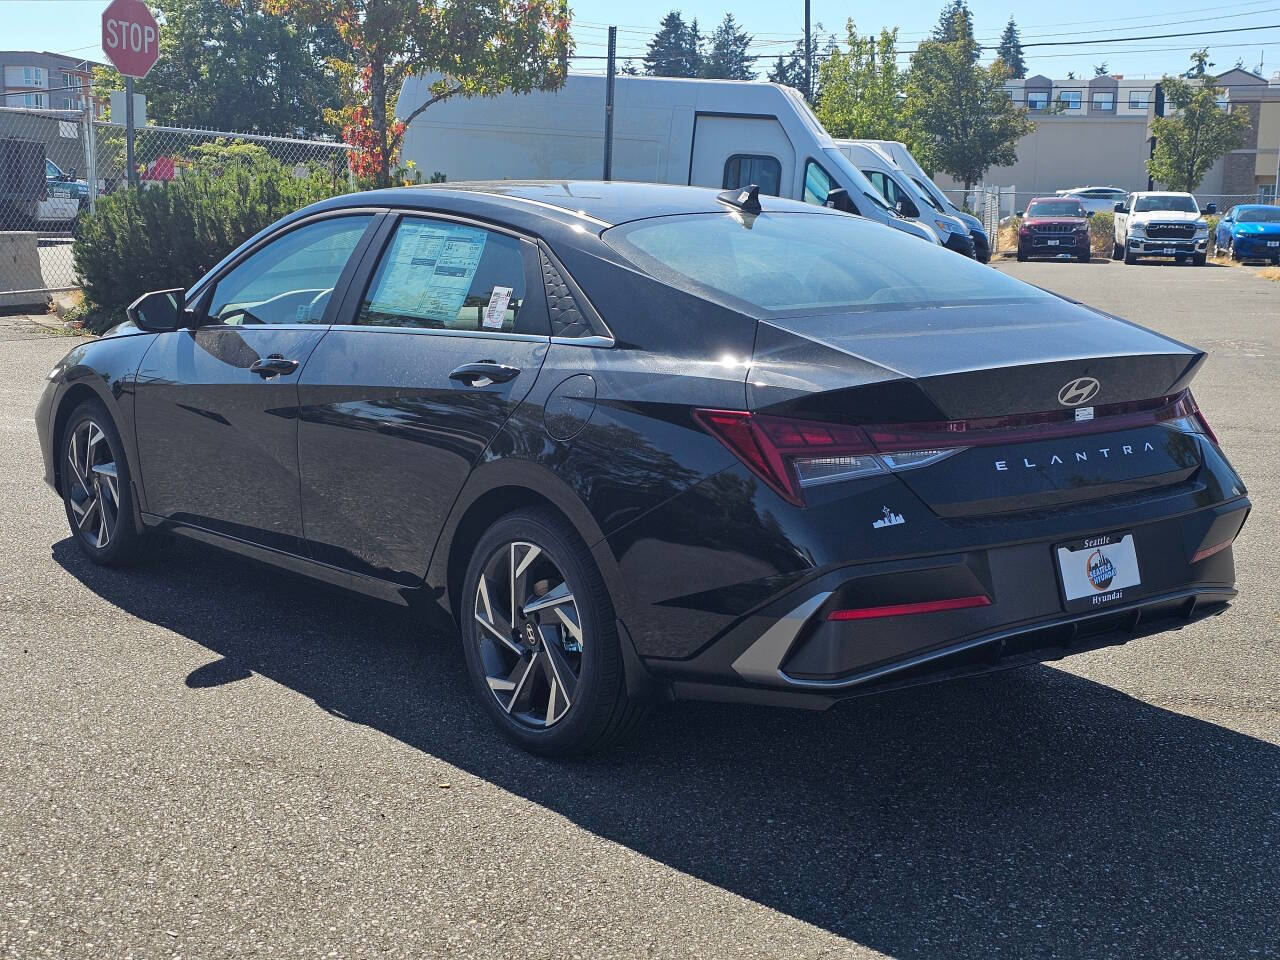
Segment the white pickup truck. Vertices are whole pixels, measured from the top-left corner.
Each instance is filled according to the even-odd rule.
[[[1178,262],[1190,261],[1198,267],[1206,263],[1209,234],[1208,224],[1203,215],[1217,212],[1212,203],[1202,212],[1195,197],[1188,192],[1133,192],[1114,206],[1114,257],[1132,265],[1142,257],[1172,257]]]

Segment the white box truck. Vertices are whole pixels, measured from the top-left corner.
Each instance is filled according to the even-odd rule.
[[[797,91],[772,83],[618,76],[615,83],[612,179],[695,185],[728,190],[754,183],[765,193],[824,205],[833,190],[844,209],[937,244],[936,234],[891,209],[866,178],[836,146]],[[469,99],[455,97],[430,107],[411,122],[405,135],[401,158],[414,163],[425,177],[439,171],[452,181],[516,179],[595,180],[603,176],[606,79],[601,76],[570,74],[561,90]],[[405,116],[431,96],[430,86],[438,76],[409,77],[402,88],[396,114]]]

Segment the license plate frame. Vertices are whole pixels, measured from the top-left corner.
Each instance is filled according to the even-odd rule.
[[[1165,247],[1161,252],[1165,255],[1171,256],[1176,255],[1177,251],[1175,247]]]
[[[1267,240],[1266,244],[1268,248],[1276,247],[1280,247],[1280,240]]]
[[[1134,532],[1124,530],[1056,544],[1053,551],[1062,598],[1066,609],[1071,612],[1103,609],[1140,594],[1143,587]]]
[[[1046,239],[1046,246],[1058,246],[1060,242],[1058,239]]]

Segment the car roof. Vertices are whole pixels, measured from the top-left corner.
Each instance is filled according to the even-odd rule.
[[[537,231],[535,224],[584,227],[594,232],[631,220],[694,213],[724,212],[728,206],[717,198],[718,190],[700,187],[615,181],[503,181],[438,184],[383,189],[345,195],[322,202],[311,211],[352,206],[384,206],[464,213]],[[759,199],[764,212],[794,211],[840,215],[823,207],[761,194]]]

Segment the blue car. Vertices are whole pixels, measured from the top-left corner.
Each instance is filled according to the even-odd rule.
[[[1231,208],[1218,224],[1215,235],[1215,245],[1219,254],[1226,253],[1234,260],[1268,260],[1273,264],[1280,264],[1280,206],[1257,204],[1242,204]]]

